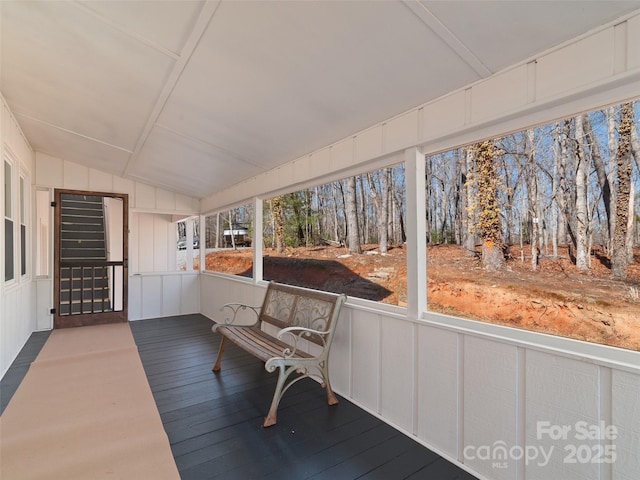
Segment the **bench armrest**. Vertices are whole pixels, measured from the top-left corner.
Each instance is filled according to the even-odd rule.
[[[322,343],[322,347],[325,351],[327,349],[327,345],[326,341],[330,331],[321,331],[303,327],[294,326],[285,328],[279,331],[278,335],[278,339],[283,340],[283,337],[287,336],[292,340],[293,344],[291,348],[286,348],[283,352],[284,357],[290,357],[296,353],[298,346],[298,341],[307,337],[315,336],[319,338]]]
[[[256,320],[253,324],[245,325],[235,325],[239,327],[252,327],[258,325],[260,321],[260,313],[261,307],[252,306],[238,303],[227,303],[220,308],[220,311],[230,310],[230,317],[227,316],[222,323],[217,323],[212,327],[212,331],[216,332],[217,328],[220,326],[234,325],[237,320],[237,315],[239,311],[245,310],[249,309],[249,310],[253,311],[256,316]]]

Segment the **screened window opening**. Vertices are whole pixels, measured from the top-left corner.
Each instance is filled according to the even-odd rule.
[[[263,204],[264,222],[263,279],[320,290],[341,293],[360,298],[396,305],[406,306],[406,253],[404,247],[405,237],[405,188],[404,165],[400,164],[265,200]]]
[[[199,270],[200,240],[200,224],[199,217],[189,217],[191,218],[176,222],[176,235],[177,241],[176,245],[177,251],[176,257],[178,270]]]
[[[218,212],[206,216],[204,233],[205,251],[205,261],[204,270],[212,272],[225,273],[251,278],[253,277],[253,207],[248,204],[230,210]]]
[[[427,239],[427,301],[429,310],[514,327],[636,350],[640,349],[640,153],[637,148],[640,102],[636,101],[591,112],[505,136],[426,157]]]

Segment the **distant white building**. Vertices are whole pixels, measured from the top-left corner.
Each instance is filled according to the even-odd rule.
[[[223,231],[224,241],[224,246],[228,248],[233,246],[235,243],[235,246],[251,246],[251,237],[249,229],[246,227],[238,225],[234,225],[231,229],[226,229]],[[233,236],[233,243],[232,240],[232,234]]]

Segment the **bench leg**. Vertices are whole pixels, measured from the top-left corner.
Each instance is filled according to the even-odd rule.
[[[275,424],[277,420],[277,409],[283,393],[283,389],[287,378],[291,370],[287,372],[285,366],[279,366],[279,374],[277,383],[272,401],[269,411],[266,417],[264,418],[263,427],[267,427],[271,426]]]
[[[329,380],[328,370],[326,366],[320,369],[323,377],[323,382],[322,386],[326,389],[328,402],[329,405],[335,405],[339,402],[332,389]]]
[[[221,360],[225,347],[226,337],[222,336],[221,342],[219,348],[218,354],[214,365],[212,368],[213,373],[214,372],[218,372],[220,369]]]

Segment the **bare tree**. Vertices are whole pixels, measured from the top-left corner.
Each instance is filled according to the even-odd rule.
[[[599,186],[601,190],[607,223],[607,244],[611,244],[615,222],[612,212],[615,208],[615,200],[611,193],[612,191],[611,185],[612,179],[607,173],[603,159],[599,149],[597,140],[588,115],[584,115],[583,117],[586,137],[588,141],[589,150],[594,164]],[[615,141],[611,138],[613,135],[608,131],[608,144],[610,149],[610,154],[613,158],[613,154],[615,147]],[[609,122],[608,123],[608,129],[616,128]]]
[[[476,158],[475,173],[477,184],[478,227],[482,240],[482,260],[484,268],[488,270],[498,270],[504,266],[504,259],[502,248],[500,211],[497,192],[499,179],[497,175],[495,158],[499,153],[496,149],[494,141],[485,141],[475,145],[473,149]]]
[[[354,176],[347,179],[346,198],[345,204],[346,212],[347,234],[347,243],[349,253],[356,254],[361,254],[361,248],[358,221],[357,202],[356,189],[356,178]]]
[[[588,172],[587,157],[584,146],[585,137],[584,128],[584,120],[585,114],[577,116],[575,120],[576,128],[575,134],[576,138],[576,211],[575,219],[576,225],[575,231],[576,239],[576,269],[585,271],[589,269],[588,258],[588,239],[589,227],[587,195],[587,178]]]
[[[634,110],[632,103],[625,103],[622,107],[618,131],[619,137],[616,159],[617,169],[617,189],[616,193],[615,226],[612,248],[612,274],[619,278],[627,278],[628,258],[626,246],[629,212],[631,181],[631,131],[633,127]]]
[[[530,247],[531,247],[531,269],[536,271],[538,262],[538,231],[540,224],[540,218],[537,207],[538,199],[538,186],[535,155],[534,144],[534,131],[530,129],[526,131],[525,142],[525,158],[527,174],[526,177],[529,203],[528,207],[532,217],[531,222]]]
[[[388,249],[388,228],[389,206],[389,189],[391,169],[387,168],[382,171],[380,177],[380,192],[378,192],[372,173],[367,173],[367,178],[372,199],[374,203],[375,209],[377,216],[377,225],[379,252],[386,253]]]
[[[278,254],[282,254],[284,250],[284,222],[282,200],[282,196],[276,196],[271,201],[271,207],[273,219],[274,227],[274,234],[275,238],[276,250]]]
[[[474,201],[473,197],[474,193],[471,185],[473,176],[469,173],[473,171],[473,148],[464,148],[462,155],[464,182],[464,192],[463,196],[464,204],[464,210],[462,214],[464,230],[464,242],[465,252],[467,256],[473,256],[475,253],[475,239],[474,226],[476,222],[475,214]]]

